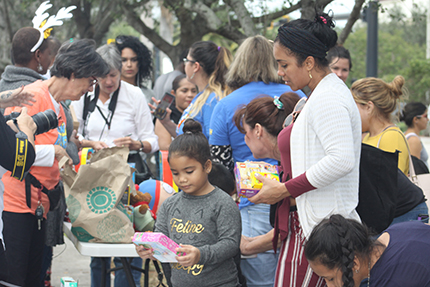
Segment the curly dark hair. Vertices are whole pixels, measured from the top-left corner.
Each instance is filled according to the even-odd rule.
[[[138,61],[138,65],[139,69],[136,78],[136,83],[140,83],[141,86],[143,80],[151,79],[153,70],[152,57],[152,53],[138,38],[133,36],[120,35],[116,37],[116,45],[118,49],[121,53],[124,48],[130,48],[136,53]]]

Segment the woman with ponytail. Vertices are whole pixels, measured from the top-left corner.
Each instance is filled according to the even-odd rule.
[[[398,107],[398,103],[403,96],[404,92],[403,86],[406,80],[401,76],[396,76],[391,83],[387,83],[380,79],[371,77],[358,80],[352,84],[351,91],[360,113],[362,124],[362,131],[368,133],[363,139],[363,143],[371,145],[390,152],[400,151],[398,166],[406,176],[409,172],[409,155],[407,143],[401,130],[394,124],[394,120],[391,115]]]
[[[261,176],[256,177],[264,183],[259,193],[248,200],[257,203],[278,203],[275,222],[273,241],[274,249],[278,246],[278,239],[282,240],[274,286],[324,286],[324,280],[313,273],[303,254],[303,244],[313,228],[323,219],[338,212],[348,218],[360,220],[355,209],[358,203],[358,186],[361,145],[361,129],[359,112],[349,89],[337,75],[331,72],[326,58],[328,50],[336,45],[337,37],[332,19],[328,14],[317,12],[313,20],[298,19],[285,24],[279,28],[274,47],[274,56],[278,64],[278,74],[294,91],[308,87],[311,92],[302,110],[297,106],[294,114],[286,118],[285,127],[279,134],[277,141],[286,182],[281,183]]]
[[[398,103],[404,93],[403,85],[406,82],[402,76],[396,76],[391,83],[387,83],[380,79],[371,77],[358,80],[354,82],[351,88],[352,94],[360,112],[362,124],[362,132],[369,132],[363,139],[363,143],[377,147],[385,151],[392,152],[399,151],[398,167],[405,175],[409,175],[409,152],[407,140],[402,132],[394,123],[392,118],[392,114],[398,107]],[[428,215],[428,210],[423,193],[419,190],[412,192],[408,192],[407,190],[399,189],[396,199],[396,208],[392,224],[405,221],[419,220],[424,215]]]
[[[191,46],[187,57],[182,60],[185,62],[185,72],[189,81],[198,87],[199,92],[188,107],[184,112],[180,120],[176,131],[178,135],[183,134],[183,125],[186,119],[193,118],[202,125],[204,135],[209,139],[209,126],[213,110],[218,102],[229,93],[224,77],[227,72],[231,62],[232,56],[229,50],[223,47],[218,46],[214,43],[210,41],[201,41],[195,43]]]
[[[327,287],[336,286],[350,287],[367,286],[389,287],[396,286],[406,286],[413,287],[430,286],[430,244],[428,240],[430,233],[430,226],[419,222],[407,222],[390,226],[376,241],[369,231],[367,227],[352,219],[347,219],[340,215],[332,215],[329,219],[325,219],[314,228],[306,243],[304,253],[313,271],[326,280]]]

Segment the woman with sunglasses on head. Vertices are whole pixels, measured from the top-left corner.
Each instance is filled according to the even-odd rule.
[[[153,67],[152,66],[152,55],[150,50],[136,37],[132,36],[121,35],[116,37],[116,45],[121,55],[122,66],[121,73],[121,80],[138,87],[142,90],[148,103],[150,103],[152,99],[155,95],[152,90],[143,85],[145,81],[151,80]]]
[[[277,74],[276,70],[277,64],[273,56],[273,44],[260,34],[245,39],[236,52],[234,59],[226,76],[226,82],[233,92],[219,102],[215,108],[211,120],[210,128],[212,132],[209,141],[213,158],[223,164],[233,173],[234,162],[256,161],[251,150],[247,147],[243,135],[232,121],[234,114],[239,107],[262,95],[273,97],[292,91],[290,87],[284,84],[282,80]],[[246,279],[247,286],[269,287],[273,286],[277,257],[273,250],[268,250],[267,252],[258,254],[256,258],[242,258],[241,263],[242,272]],[[272,229],[269,220],[270,206],[266,204],[255,205],[242,197],[239,204],[242,218],[242,235],[250,237],[264,234]],[[260,158],[271,164],[277,164],[277,161],[271,158]],[[306,95],[302,92],[297,90],[297,94],[302,98]]]
[[[428,116],[428,111],[427,107],[423,104],[419,102],[411,102],[406,105],[403,109],[400,119],[402,121],[404,121],[408,128],[405,132],[405,135],[409,145],[410,151],[412,156],[414,156],[424,162],[427,167],[429,166],[427,161],[429,157],[427,152],[419,137],[420,132],[426,129],[429,121]]]
[[[283,129],[286,118],[291,116],[295,108],[302,106],[305,99],[299,97],[295,92],[287,92],[278,97],[273,98],[266,95],[262,95],[254,99],[245,106],[238,108],[233,117],[233,121],[236,127],[244,135],[244,140],[253,155],[254,160],[267,159],[272,159],[276,162],[281,162],[281,169],[285,163],[282,158],[278,148],[277,138],[279,134]],[[250,237],[243,235],[241,243],[241,253],[246,256],[260,253],[273,249],[272,239],[274,230],[272,228],[267,234]],[[282,177],[282,182],[286,181],[286,177]],[[296,205],[293,201],[292,206]]]
[[[398,102],[404,93],[403,86],[406,80],[401,76],[396,76],[391,83],[387,83],[380,79],[371,77],[358,80],[353,83],[351,90],[353,96],[361,115],[362,127],[362,132],[369,132],[363,139],[363,143],[380,148],[381,149],[390,152],[400,151],[398,161],[398,167],[405,175],[409,175],[409,149],[407,141],[404,135],[399,128],[395,125],[391,114],[398,108]],[[414,192],[406,192],[405,190],[399,189],[396,199],[397,204],[392,224],[405,221],[419,220],[420,215],[428,215],[428,210],[423,193],[419,190]]]
[[[183,133],[182,128],[186,119],[193,118],[202,125],[203,133],[208,139],[210,135],[209,129],[210,121],[213,111],[219,100],[225,97],[229,92],[224,77],[227,72],[231,62],[232,56],[229,50],[223,47],[218,46],[214,43],[210,41],[201,41],[193,44],[190,48],[187,57],[183,59],[185,63],[185,72],[188,80],[198,87],[199,92],[188,107],[184,112],[180,120],[176,131],[178,135]]]
[[[302,254],[302,245],[314,226],[323,219],[334,213],[339,213],[349,218],[360,220],[355,208],[358,204],[358,186],[361,145],[361,124],[359,112],[348,87],[330,70],[326,56],[329,49],[335,46],[337,37],[331,17],[324,13],[318,12],[313,20],[300,19],[289,22],[280,27],[274,45],[274,56],[278,63],[278,73],[294,91],[308,86],[311,91],[307,101],[296,120],[281,131],[278,137],[279,150],[286,163],[283,165],[286,178],[291,179],[284,183],[258,176],[257,177],[263,184],[262,190],[249,200],[255,203],[278,203],[275,222],[274,243],[277,243],[279,235],[282,243],[274,286],[323,286],[323,280],[312,273],[304,256],[294,256],[294,254]],[[298,211],[291,210],[290,206],[294,201]]]

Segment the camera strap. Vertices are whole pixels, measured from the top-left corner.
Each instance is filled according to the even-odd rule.
[[[16,140],[15,157],[15,161],[13,169],[11,175],[12,177],[21,181],[24,177],[24,173],[26,162],[28,147],[28,138],[26,134],[20,130],[17,122],[17,118],[13,119],[14,123],[18,130],[18,133],[15,134]]]
[[[100,89],[98,85],[96,86],[94,94],[94,97],[91,101],[90,98],[86,93],[84,100],[83,118],[84,122],[83,135],[85,137],[86,130],[91,113],[95,111],[96,106],[100,113],[109,129],[110,129],[111,123],[116,108],[121,82],[118,88],[113,94],[110,100],[109,107],[108,105],[109,113],[107,117],[106,117],[101,110],[96,104],[99,97],[99,95]]]
[[[30,173],[28,172],[25,177],[25,186],[26,202],[28,207],[31,208],[31,185],[38,189],[38,193],[39,201],[41,201],[41,192],[45,193],[48,197],[50,201],[51,205],[52,204],[51,199],[52,196],[47,188],[41,184],[39,180]],[[58,188],[59,184],[57,184],[54,189],[54,190]]]
[[[31,184],[39,190],[38,192],[42,192],[46,194],[48,194],[48,190],[40,183],[40,181],[35,178],[31,173],[27,173],[26,177],[25,178],[25,184],[26,202],[28,207],[31,208]]]

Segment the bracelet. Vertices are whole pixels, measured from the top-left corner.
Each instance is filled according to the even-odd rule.
[[[142,141],[140,139],[141,148],[138,150],[143,152],[144,146]]]

